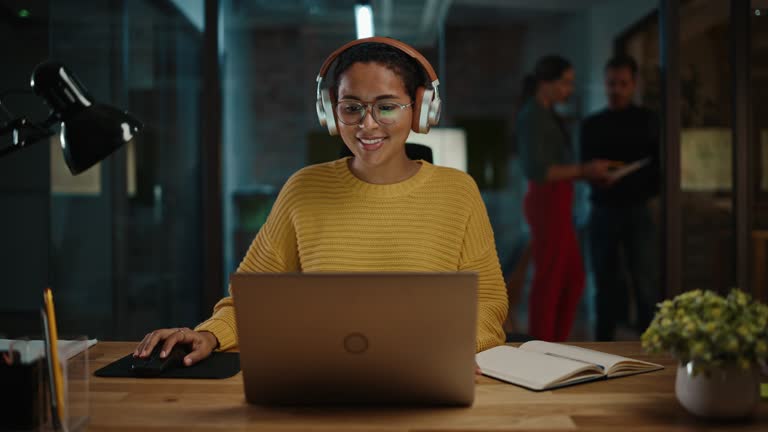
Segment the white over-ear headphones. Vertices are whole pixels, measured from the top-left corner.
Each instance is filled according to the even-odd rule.
[[[330,135],[338,135],[338,130],[334,108],[335,98],[328,88],[322,88],[323,80],[331,65],[340,54],[353,46],[365,43],[379,43],[388,45],[398,49],[418,61],[430,79],[430,88],[419,86],[416,90],[416,95],[413,107],[412,130],[418,133],[428,133],[431,127],[436,125],[439,121],[441,112],[441,101],[438,90],[439,81],[433,67],[418,51],[406,44],[391,38],[377,37],[372,37],[353,41],[346,44],[332,53],[324,62],[317,76],[317,87],[316,106],[318,119],[322,127],[327,127]]]

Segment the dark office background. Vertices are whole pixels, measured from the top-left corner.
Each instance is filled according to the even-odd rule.
[[[27,88],[32,67],[46,58],[61,60],[74,71],[96,99],[130,110],[147,125],[135,142],[76,179],[64,170],[56,138],[0,160],[0,335],[39,334],[36,310],[43,286],[53,286],[62,334],[132,340],[157,327],[194,324],[204,318],[214,300],[226,292],[226,279],[265,218],[277,192],[289,175],[303,166],[337,157],[340,140],[328,137],[315,121],[315,74],[327,54],[355,36],[353,0],[104,0],[34,1],[0,0],[0,36],[3,60],[0,69],[0,92]],[[641,64],[640,102],[663,112],[658,0],[561,0],[543,1],[469,0],[374,0],[376,33],[399,38],[421,49],[437,70],[446,107],[441,127],[462,128],[467,136],[468,170],[480,186],[493,224],[502,267],[508,276],[515,272],[529,240],[521,208],[525,185],[516,159],[513,120],[520,101],[521,80],[541,54],[558,53],[571,59],[577,72],[577,89],[565,116],[574,133],[580,119],[604,106],[602,75],[604,62],[618,49],[634,55]],[[732,20],[728,2],[717,0],[681,1],[679,58],[680,66],[680,198],[671,210],[680,215],[680,289],[707,288],[722,290],[737,284],[734,233],[731,100],[732,88],[729,38]],[[747,63],[751,80],[750,175],[749,288],[765,286],[768,183],[768,133],[765,128],[768,73],[768,17],[753,13],[762,3],[754,0],[745,7],[751,12]],[[28,93],[3,95],[2,101],[16,113],[39,119],[47,113],[41,101]],[[590,276],[574,338],[590,339],[592,289]],[[586,187],[578,188],[575,223],[583,231],[589,209]],[[525,330],[525,284],[518,286],[517,324]]]

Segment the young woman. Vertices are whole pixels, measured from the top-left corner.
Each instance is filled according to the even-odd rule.
[[[257,235],[237,270],[244,272],[402,271],[427,272],[473,271],[479,274],[478,298],[479,308],[476,349],[481,351],[505,342],[502,326],[507,313],[507,299],[490,223],[476,184],[468,175],[459,171],[409,159],[405,152],[405,142],[411,129],[428,129],[426,118],[437,113],[420,105],[423,98],[433,99],[425,73],[428,63],[412,48],[391,39],[372,38],[348,44],[328,58],[337,61],[329,94],[318,95],[318,111],[322,121],[325,113],[331,134],[337,131],[354,156],[305,168],[293,175],[283,187],[266,222]],[[163,340],[166,353],[177,343],[192,344],[193,351],[185,357],[185,364],[190,365],[206,357],[215,349],[225,350],[238,345],[232,297],[226,297],[215,306],[213,316],[195,329],[161,329],[148,334],[136,349],[134,356],[148,356],[155,345]],[[286,310],[286,319],[301,312]]]
[[[573,91],[574,71],[567,59],[557,56],[546,56],[538,61],[533,75],[526,80],[524,92],[526,100],[518,115],[517,130],[523,172],[529,180],[524,205],[526,218],[531,229],[533,259],[535,268],[529,300],[529,334],[538,339],[549,341],[564,341],[568,338],[585,282],[582,259],[572,220],[573,181],[583,179],[599,183],[608,182],[610,170],[617,163],[604,160],[596,160],[583,164],[575,164],[565,126],[554,110],[554,104],[565,102]]]

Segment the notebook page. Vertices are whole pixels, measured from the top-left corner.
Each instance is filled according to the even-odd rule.
[[[632,361],[632,359],[606,353],[568,345],[552,343],[541,341],[528,341],[519,348],[523,350],[531,351],[587,362],[597,365],[607,373],[619,363],[625,361]]]
[[[535,352],[523,350],[508,346],[499,346],[477,354],[476,359],[482,373],[489,376],[536,390],[542,390],[556,385],[578,375],[580,380],[591,378],[597,378],[603,376],[592,365],[581,362],[544,355]],[[594,372],[590,375],[583,373],[590,370]]]

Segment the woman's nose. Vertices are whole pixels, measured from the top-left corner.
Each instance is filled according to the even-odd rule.
[[[378,124],[374,118],[373,119],[372,106],[368,109],[367,109],[363,118],[359,124],[360,128],[370,129],[378,127]]]

